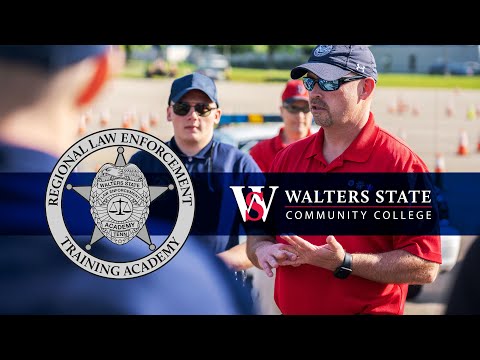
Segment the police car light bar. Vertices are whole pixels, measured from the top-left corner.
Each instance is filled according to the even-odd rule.
[[[221,117],[219,126],[227,125],[234,123],[255,123],[278,122],[282,122],[281,116],[277,115],[250,114],[244,115],[222,115]]]

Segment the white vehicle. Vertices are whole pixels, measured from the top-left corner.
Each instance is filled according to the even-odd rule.
[[[197,72],[207,76],[215,80],[228,80],[231,70],[230,64],[228,60],[224,55],[220,54],[207,54],[206,56],[201,58],[198,63],[198,67]]]
[[[222,126],[214,130],[214,138],[218,141],[230,144],[247,153],[255,144],[261,140],[272,138],[278,135],[280,129],[283,125],[283,122],[267,122],[263,123],[234,123]],[[319,129],[319,125],[313,124],[311,130],[313,134]]]
[[[279,122],[273,122],[269,123],[263,123],[257,124],[247,123],[229,124],[214,130],[214,138],[218,141],[232,145],[245,152],[248,152],[258,141],[271,138],[277,135],[283,123]]]
[[[450,226],[447,220],[442,220],[440,228],[441,228],[441,233],[445,232],[451,235],[441,235],[442,264],[440,266],[440,272],[444,272],[451,271],[457,262],[460,250],[461,241],[461,237],[455,229]]]

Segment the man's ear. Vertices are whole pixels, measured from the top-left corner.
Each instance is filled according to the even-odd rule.
[[[77,105],[80,107],[87,105],[93,101],[99,93],[109,77],[109,54],[107,53],[100,56],[95,59],[95,72],[93,76],[84,89],[80,94],[76,101]]]
[[[172,121],[172,108],[173,107],[169,106],[167,108],[167,121],[170,122]]]
[[[374,79],[370,77],[363,79],[364,83],[364,85],[362,89],[361,98],[363,99],[367,99],[373,91],[376,85]]]
[[[219,124],[222,112],[222,110],[220,108],[215,111],[215,113],[214,124],[217,125]]]

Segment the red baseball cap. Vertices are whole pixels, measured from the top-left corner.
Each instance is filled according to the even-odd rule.
[[[290,103],[299,100],[303,100],[308,102],[309,100],[308,92],[304,86],[302,80],[291,80],[287,82],[287,83],[282,95],[282,102]]]

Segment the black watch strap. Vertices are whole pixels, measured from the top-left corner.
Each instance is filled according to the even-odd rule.
[[[352,255],[350,253],[346,252],[345,251],[345,255],[344,260],[342,266],[349,269],[352,269]]]
[[[334,272],[334,276],[340,279],[346,279],[352,272],[352,256],[349,252],[345,252],[345,256],[342,265],[337,268]]]

